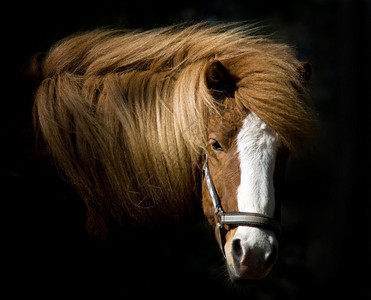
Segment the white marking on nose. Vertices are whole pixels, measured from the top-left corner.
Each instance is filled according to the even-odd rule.
[[[237,198],[239,211],[248,212],[254,212],[264,214],[273,217],[275,207],[273,177],[277,150],[281,143],[277,134],[272,131],[261,119],[251,112],[247,116],[243,121],[243,125],[237,137],[237,151],[240,159],[241,179],[237,194]]]
[[[247,212],[258,213],[273,217],[275,208],[274,189],[273,178],[277,151],[281,143],[278,135],[271,130],[258,116],[251,112],[247,116],[243,121],[243,125],[237,137],[237,150],[240,162],[241,178],[237,193],[238,210],[242,212]],[[272,267],[277,253],[278,245],[275,234],[271,231],[253,227],[245,226],[239,226],[232,239],[225,245],[227,261],[231,274],[237,277],[243,278],[244,276],[259,277],[265,276]],[[240,262],[236,261],[237,254],[232,251],[236,251],[236,240],[242,249],[237,249],[241,258]],[[271,256],[273,259],[266,259]],[[267,260],[271,263],[266,264]],[[253,276],[251,272],[255,272]]]

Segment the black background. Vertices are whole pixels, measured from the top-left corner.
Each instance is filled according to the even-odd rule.
[[[320,296],[342,297],[351,296],[355,299],[371,299],[370,278],[371,225],[370,166],[370,104],[371,100],[370,81],[371,2],[367,0],[242,1],[238,0],[188,1],[107,1],[20,2],[15,1],[2,7],[2,41],[1,137],[2,141],[1,182],[3,186],[1,200],[3,259],[3,283],[13,295],[38,295],[52,299],[58,296],[81,296],[102,295],[104,299],[148,296],[172,298],[177,297],[251,297],[248,299],[309,299]],[[204,223],[158,230],[117,230],[108,241],[93,240],[86,233],[84,227],[84,208],[65,182],[59,180],[52,163],[35,151],[31,115],[33,84],[22,76],[20,71],[30,56],[39,51],[45,51],[56,41],[74,32],[103,26],[147,29],[187,21],[195,22],[203,20],[220,21],[255,21],[267,26],[263,32],[274,33],[278,40],[291,44],[296,48],[300,59],[312,62],[313,76],[308,86],[318,118],[318,138],[311,152],[290,159],[285,187],[286,196],[282,205],[283,231],[279,261],[268,279],[256,286],[236,287],[229,283],[223,265],[223,261],[211,229]]]

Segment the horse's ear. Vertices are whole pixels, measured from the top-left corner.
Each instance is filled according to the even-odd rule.
[[[206,67],[205,75],[205,79],[206,85],[210,92],[213,97],[218,100],[228,97],[234,97],[234,92],[236,88],[236,83],[233,77],[218,59],[213,61]]]
[[[308,82],[310,80],[312,73],[312,68],[309,62],[304,62],[297,65],[296,68],[298,71],[300,75],[303,79],[304,81]]]
[[[41,52],[39,52],[31,57],[22,67],[20,71],[21,71],[21,78],[31,85],[36,89],[44,78],[43,73],[43,62],[45,58],[46,54],[47,53]]]

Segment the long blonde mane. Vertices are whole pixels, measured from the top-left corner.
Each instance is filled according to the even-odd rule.
[[[312,130],[312,119],[303,82],[297,71],[298,62],[289,47],[252,34],[247,26],[199,24],[187,27],[177,26],[146,31],[96,30],[75,35],[59,42],[48,53],[43,64],[43,80],[36,94],[34,110],[34,119],[55,160],[65,177],[81,194],[87,206],[89,230],[96,234],[105,234],[110,217],[122,223],[126,218],[138,221],[157,220],[167,217],[179,218],[183,214],[192,210],[200,191],[199,172],[201,156],[207,141],[207,126],[210,116],[219,113],[223,108],[210,94],[205,85],[204,70],[211,60],[218,59],[238,81],[235,96],[237,102],[247,109],[253,111],[278,133],[288,149],[294,150],[306,141]]]

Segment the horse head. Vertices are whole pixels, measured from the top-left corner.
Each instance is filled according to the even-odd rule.
[[[208,26],[201,24],[186,28],[174,27],[145,32],[97,30],[74,36],[55,44],[41,64],[41,55],[34,57],[34,79],[42,81],[35,95],[34,122],[53,158],[64,176],[77,190],[86,204],[88,232],[98,236],[108,236],[112,221],[119,223],[152,224],[177,220],[198,208],[201,189],[204,214],[215,228],[218,241],[225,256],[231,278],[235,281],[248,279],[255,280],[264,278],[272,268],[277,258],[280,227],[279,220],[279,188],[287,154],[298,149],[310,139],[313,127],[313,114],[306,100],[305,82],[310,78],[310,64],[300,64],[288,46],[274,43],[260,37],[248,36],[253,32],[245,26],[238,28],[233,25]],[[204,157],[202,189],[200,177],[200,157]]]
[[[214,99],[222,105],[221,112],[211,116],[208,123],[208,145],[206,149],[206,157],[204,165],[204,175],[202,189],[202,198],[204,213],[210,223],[214,226],[217,239],[225,258],[229,274],[232,281],[237,282],[262,279],[270,272],[277,259],[279,246],[280,218],[279,192],[289,151],[282,141],[281,137],[256,114],[252,111],[240,105],[234,96],[234,92],[238,89],[238,78],[230,74],[220,61],[213,61],[207,68],[205,75],[206,85]],[[298,69],[302,72],[304,80],[308,79],[309,65],[303,64]]]

